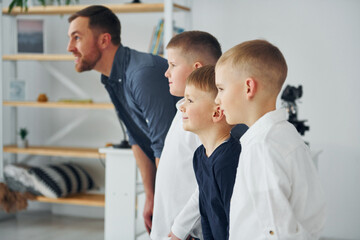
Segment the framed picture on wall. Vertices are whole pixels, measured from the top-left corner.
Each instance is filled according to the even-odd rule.
[[[17,45],[18,53],[43,53],[44,51],[44,24],[43,20],[25,19],[18,19],[17,22]]]
[[[26,93],[26,84],[24,80],[12,80],[11,82],[10,80],[9,93],[9,100],[16,101],[25,101]]]

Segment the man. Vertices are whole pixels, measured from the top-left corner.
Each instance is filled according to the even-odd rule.
[[[78,72],[95,70],[101,73],[101,79],[116,109],[118,116],[126,126],[133,152],[142,176],[146,196],[146,200],[143,214],[146,228],[149,233],[151,229],[156,165],[160,157],[166,135],[176,111],[175,104],[178,99],[170,95],[168,82],[164,74],[167,68],[167,61],[160,57],[145,53],[141,53],[123,46],[120,37],[121,28],[119,20],[113,12],[104,6],[90,6],[76,13],[69,17],[70,26],[68,32],[69,38],[68,51],[73,53],[75,57],[75,67]]]

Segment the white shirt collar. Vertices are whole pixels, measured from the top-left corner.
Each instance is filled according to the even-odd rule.
[[[287,119],[287,114],[285,108],[280,108],[282,109],[277,109],[273,111],[269,112],[264,115],[253,124],[245,133],[240,139],[241,145],[246,144],[250,142],[253,137],[264,131],[265,131],[276,123],[283,121]]]

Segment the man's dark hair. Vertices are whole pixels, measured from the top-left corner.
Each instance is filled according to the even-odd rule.
[[[111,36],[111,40],[114,45],[119,45],[121,41],[120,35],[121,33],[121,26],[120,22],[118,18],[109,8],[99,5],[94,5],[83,9],[75,13],[68,18],[69,24],[78,17],[89,17],[89,28],[93,30],[98,31],[101,33],[109,33]]]

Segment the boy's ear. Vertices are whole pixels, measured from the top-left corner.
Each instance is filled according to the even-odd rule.
[[[198,62],[195,62],[193,66],[194,66],[195,69],[197,69],[203,66],[203,64],[197,61]]]
[[[254,97],[257,90],[257,83],[255,79],[253,78],[248,78],[245,80],[246,90],[246,95],[248,99],[252,99]]]
[[[221,121],[225,116],[222,109],[220,109],[220,106],[216,106],[215,111],[213,113],[213,122],[216,122],[214,123]]]
[[[100,48],[100,49],[104,49],[108,47],[111,43],[111,35],[108,33],[101,33],[103,34],[99,34],[98,39],[98,44]]]

